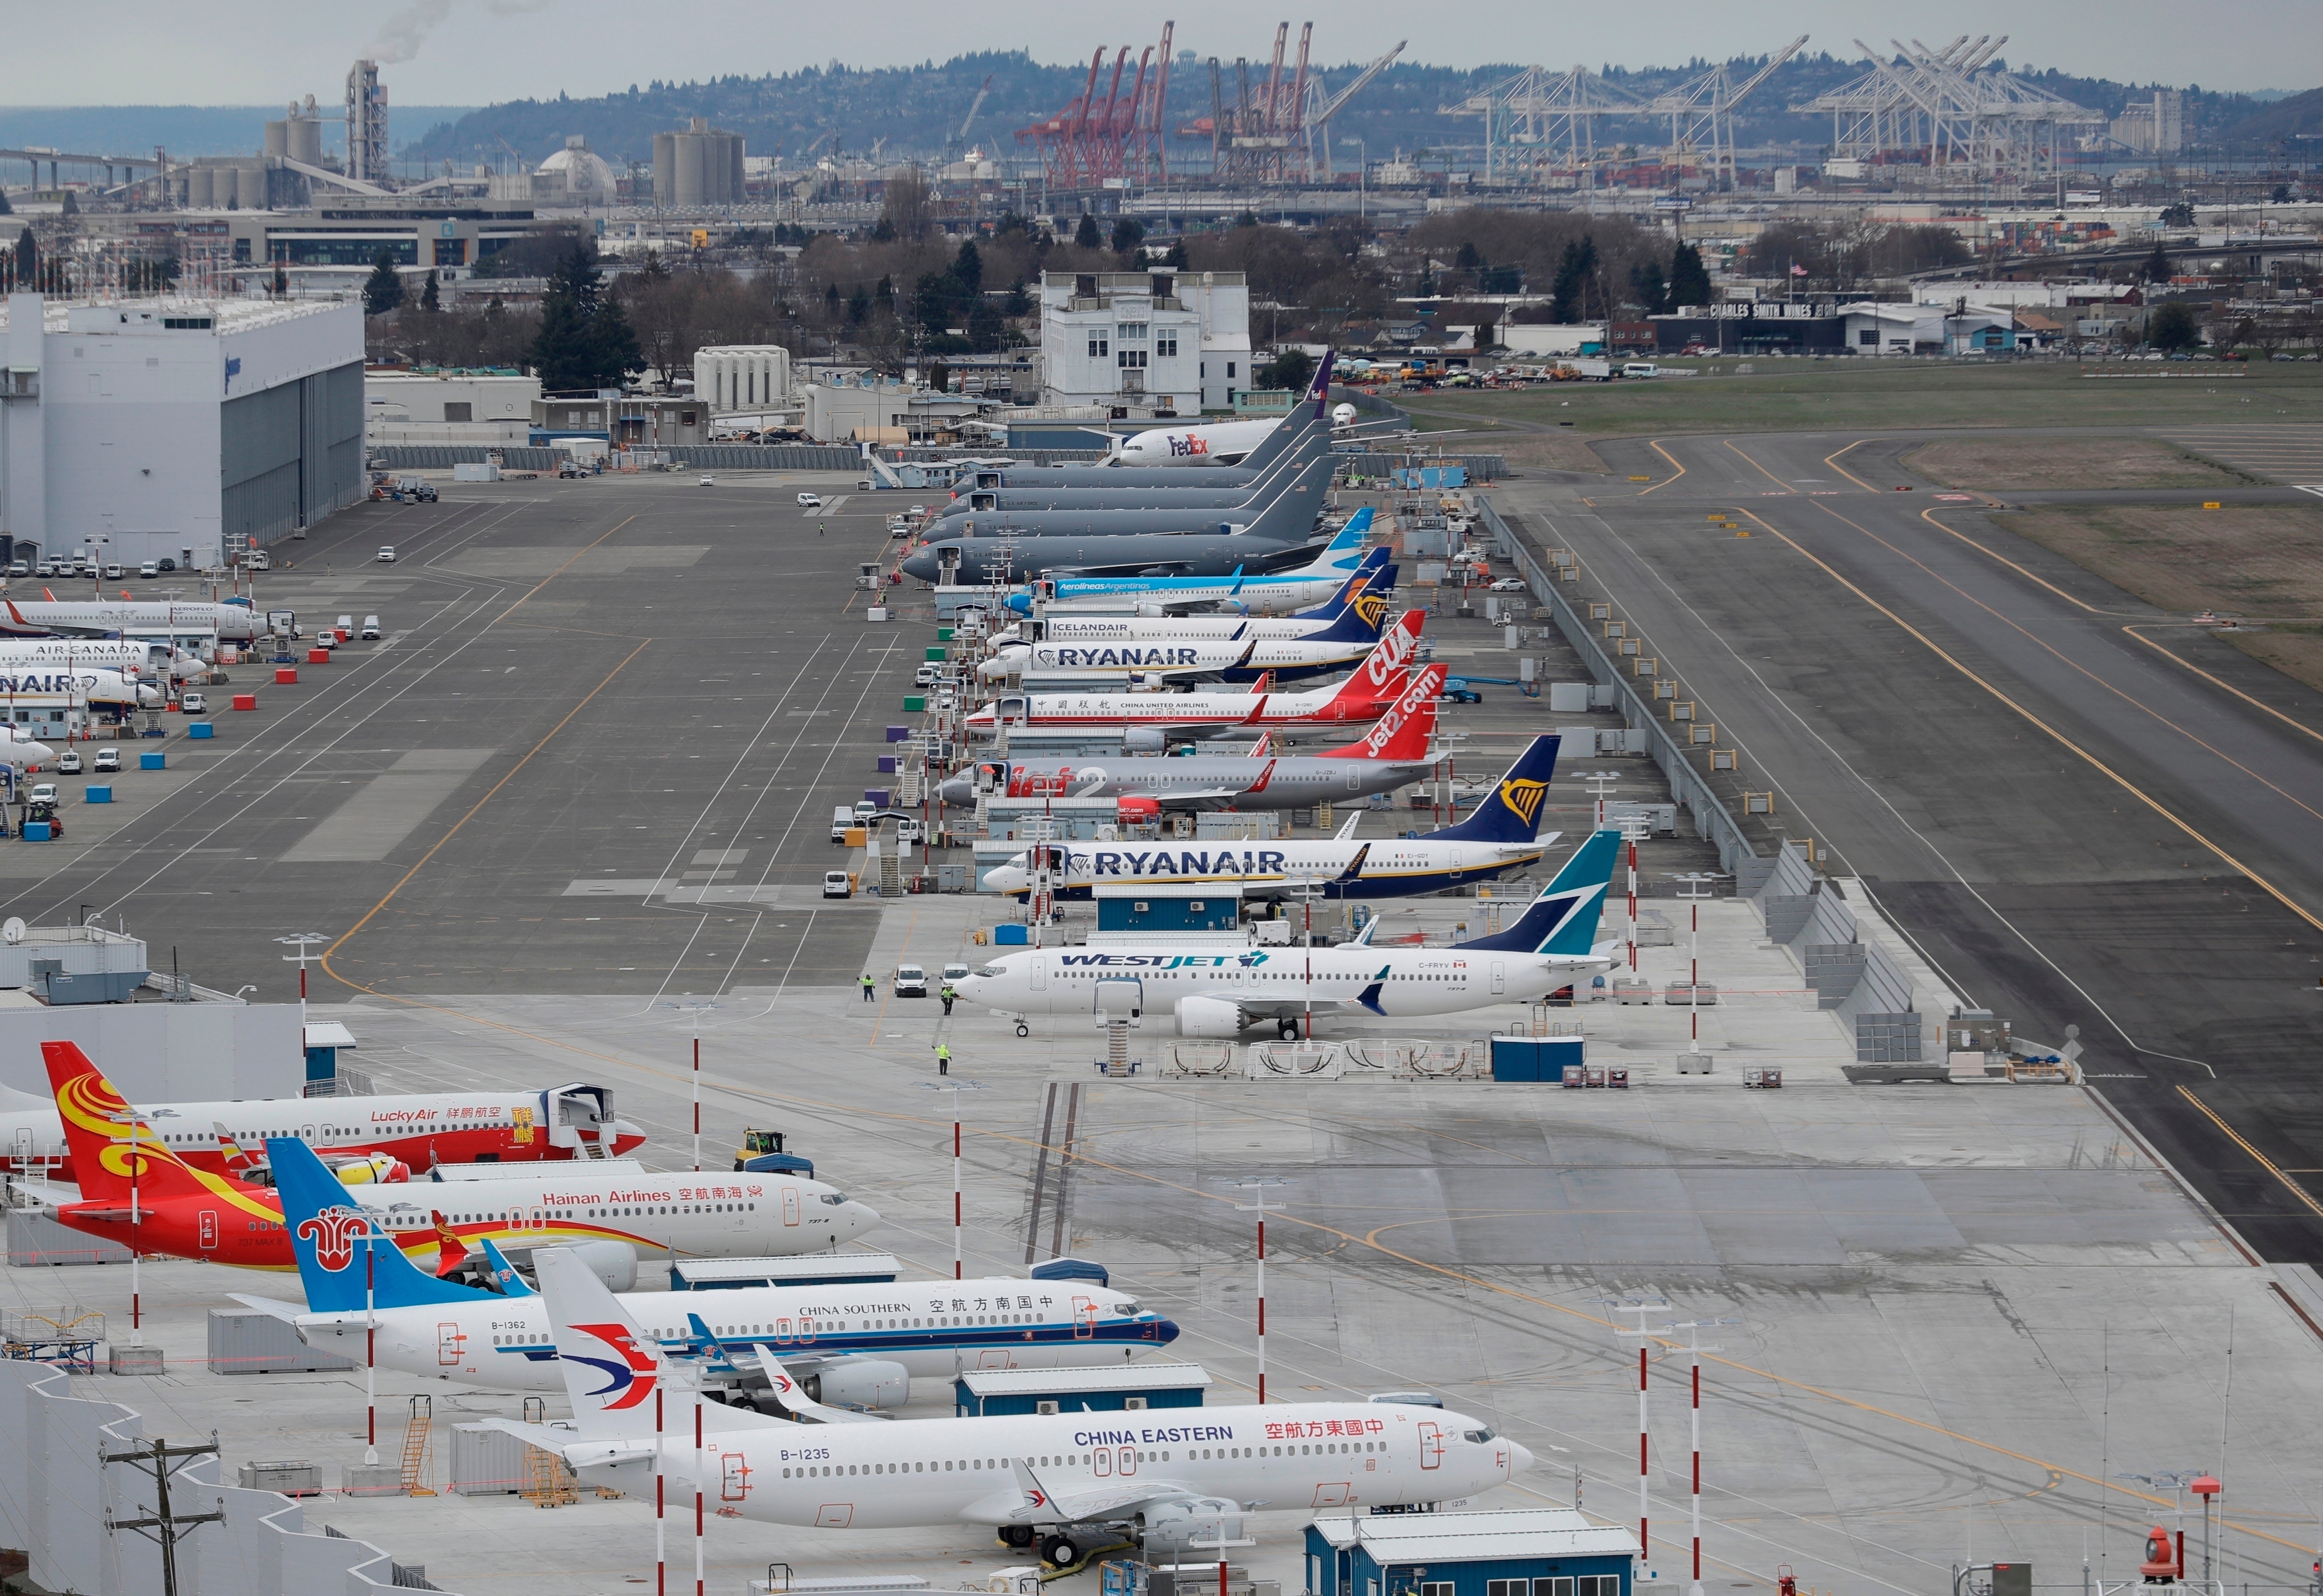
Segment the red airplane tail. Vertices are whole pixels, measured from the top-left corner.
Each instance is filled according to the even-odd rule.
[[[1357,705],[1387,702],[1394,697],[1415,648],[1426,618],[1426,610],[1409,610],[1383,632],[1378,643],[1336,694],[1331,707],[1345,710]]]
[[[132,1195],[133,1177],[142,1203],[216,1189],[163,1142],[75,1042],[47,1041],[41,1045],[83,1200],[125,1200]]]
[[[1438,712],[1438,695],[1449,667],[1437,663],[1412,673],[1404,690],[1362,740],[1322,752],[1322,757],[1360,758],[1410,763],[1425,760],[1434,739]]]
[[[436,1273],[438,1279],[453,1277],[460,1271],[466,1261],[467,1249],[464,1241],[451,1227],[445,1215],[438,1212],[432,1212],[438,1246],[438,1259]]]

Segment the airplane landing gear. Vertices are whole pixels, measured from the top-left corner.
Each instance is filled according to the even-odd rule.
[[[1044,1560],[1058,1568],[1072,1567],[1080,1561],[1082,1554],[1076,1542],[1069,1535],[1059,1533],[1046,1536],[1042,1545],[1042,1554]]]
[[[1014,1549],[1022,1550],[1031,1547],[1036,1537],[1033,1527],[1026,1525],[1000,1526],[998,1536],[1003,1544]]]

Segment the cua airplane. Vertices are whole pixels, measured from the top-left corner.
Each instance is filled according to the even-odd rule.
[[[1134,1539],[1150,1553],[1240,1538],[1242,1514],[1262,1504],[1366,1509],[1464,1497],[1508,1481],[1532,1464],[1531,1454],[1480,1419],[1433,1407],[1351,1401],[807,1426],[744,1409],[704,1404],[697,1444],[693,1392],[656,1344],[583,1265],[550,1248],[537,1257],[539,1279],[574,1417],[571,1430],[497,1418],[487,1423],[563,1458],[584,1482],[646,1493],[658,1478],[700,1492],[724,1515],[805,1528],[992,1526],[1004,1541],[1067,1568],[1105,1543]],[[762,1345],[758,1356],[778,1380],[779,1355]]]
[[[1272,899],[1315,891],[1327,899],[1373,900],[1419,894],[1497,878],[1538,863],[1559,834],[1539,835],[1538,828],[1559,745],[1556,735],[1536,737],[1486,799],[1466,819],[1422,837],[1356,839],[1352,835],[1360,817],[1352,817],[1336,838],[1205,846],[1073,842],[1049,844],[1053,895],[1061,900],[1088,899],[1098,881],[1133,881],[1170,885],[1234,884],[1247,902]],[[1033,888],[1033,855],[1028,849],[987,875],[987,889],[1024,897]]]
[[[179,1159],[199,1170],[227,1173],[216,1132],[252,1146],[270,1136],[296,1135],[333,1159],[383,1154],[423,1172],[436,1165],[591,1159],[625,1154],[646,1139],[637,1126],[611,1116],[610,1090],[578,1082],[538,1091],[387,1095],[370,1096],[152,1103],[138,1108],[156,1137]],[[76,1179],[71,1150],[55,1102],[0,1087],[0,1169]]]
[[[621,1307],[665,1351],[711,1359],[721,1383],[739,1394],[769,1386],[750,1358],[758,1343],[769,1344],[817,1401],[886,1408],[904,1403],[911,1377],[950,1379],[965,1369],[1083,1367],[1116,1363],[1173,1342],[1179,1327],[1127,1294],[1084,1280],[982,1278],[972,1280],[624,1293]],[[308,1307],[246,1295],[237,1299],[289,1321],[309,1345],[361,1356],[366,1326],[376,1326],[379,1363],[422,1377],[456,1378],[504,1390],[563,1390],[562,1372],[544,1303],[510,1268],[500,1294],[432,1276],[416,1267],[300,1141],[269,1140]],[[496,1246],[486,1243],[495,1278],[507,1267]]]
[[[1181,1036],[1229,1038],[1270,1023],[1284,1037],[1296,1036],[1306,1016],[1347,1013],[1390,1018],[1462,1013],[1501,1004],[1538,1002],[1578,979],[1612,968],[1613,952],[1593,943],[1620,839],[1617,830],[1593,832],[1511,928],[1439,948],[1216,948],[1115,949],[1097,946],[1014,953],[987,964],[956,984],[965,1001],[1008,1015],[1171,1013]]]
[[[616,1280],[633,1277],[638,1253],[702,1256],[788,1255],[830,1248],[861,1234],[879,1221],[876,1212],[823,1183],[791,1175],[650,1174],[567,1165],[519,1164],[502,1177],[451,1182],[366,1185],[349,1193],[404,1248],[440,1255],[440,1232],[468,1247],[489,1238],[513,1251],[551,1244],[584,1244],[593,1263]],[[182,1159],[121,1096],[74,1043],[44,1041],[41,1046],[78,1176],[78,1201],[66,1188],[21,1181],[68,1227],[143,1252],[265,1269],[292,1269],[296,1262],[277,1192],[196,1168]]]

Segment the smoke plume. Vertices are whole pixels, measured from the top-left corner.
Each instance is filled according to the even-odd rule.
[[[454,8],[453,0],[419,0],[391,15],[381,24],[378,35],[363,54],[381,66],[406,63],[416,58],[427,34],[449,17]],[[545,9],[551,0],[482,0],[481,9],[493,16],[522,15]]]

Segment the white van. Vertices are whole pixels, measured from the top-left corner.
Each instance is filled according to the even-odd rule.
[[[1658,375],[1657,364],[1651,362],[1626,362],[1621,369],[1621,375],[1625,378],[1653,378]]]
[[[833,843],[844,844],[847,839],[847,833],[857,826],[855,812],[851,808],[843,805],[835,808],[831,827],[831,839]]]

